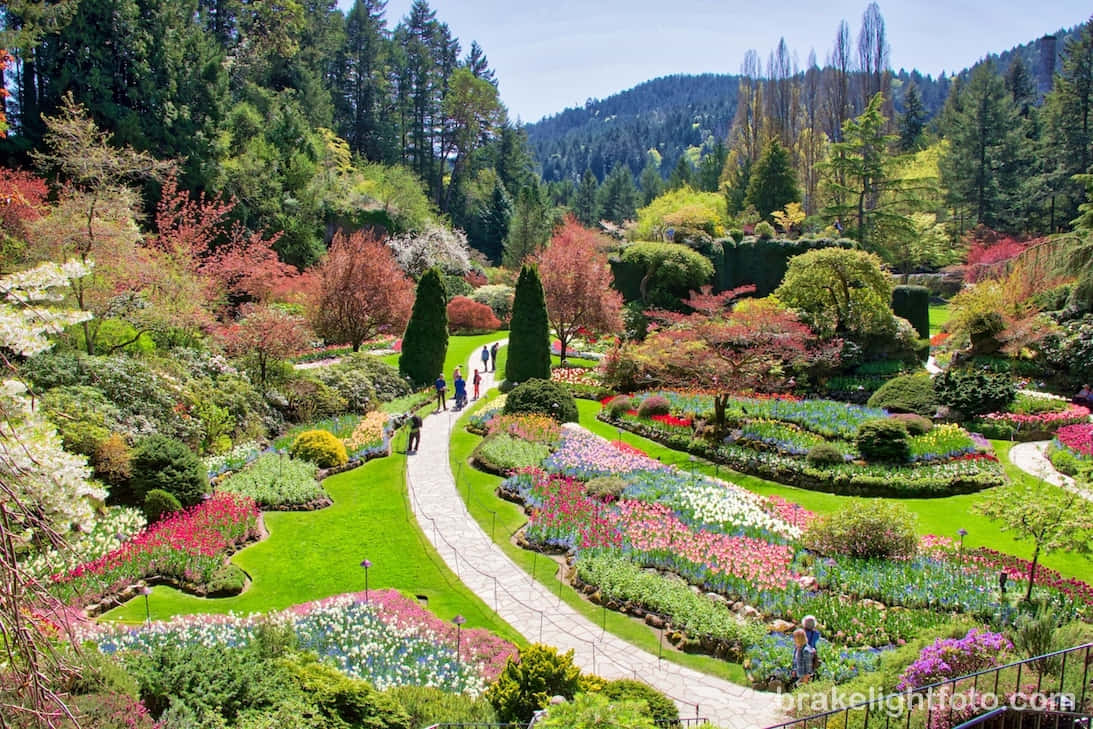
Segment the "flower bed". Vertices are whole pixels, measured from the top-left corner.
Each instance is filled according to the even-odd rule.
[[[1044,439],[1064,426],[1090,422],[1090,409],[1084,406],[1068,403],[1064,410],[1025,414],[1009,412],[987,414],[970,426],[989,437],[1011,439],[1023,441]]]
[[[70,535],[62,549],[49,549],[19,562],[19,566],[29,576],[42,581],[54,574],[74,569],[78,564],[94,561],[119,548],[124,541],[141,531],[146,525],[146,519],[140,510],[128,507],[111,507],[106,514],[96,518],[89,532]]]
[[[205,457],[204,463],[210,482],[224,474],[240,470],[258,458],[266,450],[256,441],[248,441],[236,445],[227,453]]]
[[[204,502],[184,511],[177,512],[150,526],[102,557],[79,565],[66,573],[52,575],[51,590],[66,603],[83,606],[116,594],[142,579],[155,577],[202,594],[229,554],[258,536],[258,507],[252,499],[218,492]]]
[[[330,502],[316,478],[318,468],[312,463],[276,453],[270,453],[260,457],[247,468],[228,477],[217,486],[218,490],[235,494],[252,499],[265,509],[278,509],[314,505],[319,501],[328,506]]]
[[[266,616],[184,616],[135,628],[113,625],[91,626],[82,638],[96,642],[103,652],[134,651],[146,652],[163,645],[184,645],[197,642],[236,645],[248,643],[263,622],[291,625],[302,650],[315,650],[320,659],[350,676],[367,680],[381,690],[400,685],[434,686],[451,693],[480,692],[499,675],[509,657],[517,653],[514,645],[478,628],[461,631],[459,657],[456,653],[456,627],[439,619],[393,589],[370,591],[367,603],[362,593],[348,594],[298,606]]]
[[[1057,430],[1054,445],[1069,451],[1077,457],[1086,459],[1093,458],[1093,422],[1063,426]]]

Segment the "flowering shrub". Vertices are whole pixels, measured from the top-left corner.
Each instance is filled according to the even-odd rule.
[[[229,645],[247,644],[263,621],[292,626],[302,649],[316,651],[323,661],[351,676],[367,680],[381,690],[400,685],[430,685],[448,692],[480,692],[500,673],[509,657],[516,653],[515,646],[481,629],[461,630],[459,657],[455,655],[456,629],[393,590],[371,590],[366,603],[363,594],[347,594],[302,605],[265,616],[238,617],[233,615],[183,616],[134,628],[113,624],[89,625],[82,639],[95,641],[105,654],[120,651],[150,651],[159,646],[199,643]]]
[[[452,333],[496,331],[501,326],[501,322],[488,305],[473,300],[463,296],[454,296],[447,306],[447,313],[449,328]]]
[[[66,573],[52,575],[52,590],[63,600],[72,604],[85,605],[116,593],[143,578],[157,576],[198,588],[208,583],[229,553],[257,536],[258,507],[252,499],[221,492],[191,508],[171,515],[150,526],[102,557],[80,564]]]
[[[490,420],[487,426],[487,433],[491,435],[499,433],[504,433],[530,442],[546,445],[553,445],[561,439],[561,425],[552,418],[544,415],[530,414],[517,414],[515,415],[501,415]]]
[[[1078,424],[1063,426],[1056,431],[1055,443],[1056,447],[1062,447],[1081,457],[1089,458],[1093,457],[1093,423]]]
[[[263,507],[279,507],[304,505],[326,496],[316,478],[318,467],[310,462],[290,457],[283,454],[270,453],[260,457],[246,469],[232,475],[218,485],[219,490],[250,498]]]
[[[892,558],[907,557],[914,554],[918,541],[914,530],[916,516],[900,503],[877,500],[859,500],[852,501],[837,511],[820,517],[813,521],[804,537],[805,544],[811,549],[825,555],[842,555],[865,558],[874,557]]]
[[[983,631],[973,628],[961,639],[940,639],[922,650],[918,658],[901,675],[897,690],[902,691],[918,688],[1002,664],[1003,653],[1014,650],[1012,643],[1002,634]]]
[[[225,473],[240,470],[248,464],[258,458],[263,449],[257,441],[247,441],[236,445],[227,453],[206,457],[203,461],[210,481]]]

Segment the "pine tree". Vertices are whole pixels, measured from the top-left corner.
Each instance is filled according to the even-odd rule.
[[[424,273],[418,283],[412,312],[402,342],[402,350],[399,360],[399,371],[416,386],[421,387],[432,383],[442,371],[448,344],[446,293],[441,272],[434,267]]]
[[[525,258],[534,254],[548,241],[555,223],[555,212],[542,185],[533,181],[520,190],[515,203],[510,223],[508,236],[505,242],[503,259],[506,266],[512,268],[521,265]]]
[[[599,207],[597,199],[597,194],[599,186],[597,179],[591,169],[586,168],[577,191],[573,207],[573,212],[577,220],[586,227],[593,227],[599,223]]]
[[[781,210],[788,202],[799,202],[801,198],[789,152],[774,138],[768,145],[752,171],[747,190],[745,203],[753,206],[765,220],[774,210]]]
[[[619,162],[612,170],[601,186],[599,192],[600,215],[604,218],[620,225],[627,220],[632,219],[636,212],[638,195],[635,187],[630,169]]]
[[[926,112],[917,86],[913,81],[908,84],[903,101],[904,111],[899,120],[899,146],[902,151],[907,152],[917,151],[922,145],[922,136],[926,119]]]
[[[668,190],[676,190],[686,186],[692,186],[694,175],[694,169],[687,157],[684,155],[679,158],[676,166],[670,175],[667,184]]]
[[[513,211],[512,203],[502,183],[499,179],[495,184],[489,201],[480,211],[479,225],[482,236],[481,244],[476,248],[481,252],[493,263],[497,263],[501,261],[504,249],[504,244],[509,232]]]
[[[1053,191],[1060,194],[1058,218],[1067,220],[1074,216],[1083,197],[1081,185],[1073,176],[1089,173],[1093,167],[1093,21],[1088,21],[1076,37],[1067,42],[1061,55],[1061,68],[1055,79],[1054,88],[1045,100],[1044,109],[1045,127],[1043,158],[1047,160],[1049,185]]]
[[[515,288],[505,374],[505,380],[512,385],[524,382],[532,378],[550,379],[550,347],[548,318],[544,291],[536,265],[523,265]]]
[[[656,165],[650,160],[643,169],[639,177],[640,197],[641,206],[645,206],[649,204],[664,191],[664,181]]]

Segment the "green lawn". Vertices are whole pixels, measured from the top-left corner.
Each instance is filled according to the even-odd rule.
[[[940,330],[941,326],[949,320],[950,316],[949,304],[931,304],[929,308],[929,328],[931,336],[937,334]]]
[[[558,563],[547,556],[521,549],[512,543],[512,536],[527,522],[522,507],[496,497],[495,490],[501,478],[474,469],[469,464],[470,453],[481,438],[464,431],[461,418],[460,427],[453,431],[451,446],[451,464],[462,495],[472,516],[514,562],[557,595],[558,599],[575,608],[596,624],[606,623],[606,630],[650,653],[657,654],[659,649],[659,633],[641,622],[613,611],[607,611],[586,601],[574,590],[558,580]],[[706,656],[680,653],[664,643],[664,655],[667,659],[742,685],[748,685],[742,667]],[[538,635],[528,636],[529,640],[538,640]]]
[[[472,352],[480,351],[483,345],[487,345],[495,341],[507,338],[508,331],[499,331],[485,334],[466,336],[454,335],[449,337],[448,347],[443,371],[446,379],[450,378],[455,366],[458,365],[465,368]],[[382,355],[382,360],[390,364],[397,369],[400,353]],[[473,374],[473,369],[469,372],[464,372],[464,378],[469,380],[469,375]],[[499,352],[498,367],[498,372],[502,371]],[[476,359],[476,364],[481,361]]]
[[[573,367],[594,368],[600,364],[599,360],[589,359],[576,357],[572,357],[567,358],[567,365]],[[551,364],[552,368],[560,367],[561,362],[559,357],[555,355],[551,355]]]
[[[984,546],[1029,559],[1032,554],[1031,543],[1015,541],[1009,534],[999,532],[997,523],[973,512],[972,505],[982,498],[982,494],[968,494],[943,498],[898,500],[918,515],[918,533],[957,538],[957,531],[962,528],[968,531],[963,544],[968,548]],[[796,488],[729,471],[714,464],[699,460],[695,464],[696,471],[718,476],[762,495],[777,495],[810,510],[821,513],[834,511],[847,502],[849,497]],[[1093,576],[1093,559],[1080,555],[1057,553],[1041,557],[1041,563],[1058,571],[1065,576],[1088,580]],[[687,455],[623,430],[622,439],[665,463],[688,469],[692,466]],[[601,407],[599,403],[578,399],[581,424],[593,432],[613,440],[620,438],[618,429],[595,418]],[[1022,472],[1009,464],[1008,451],[1012,444],[995,440],[994,445],[998,456],[1012,477]]]
[[[427,595],[429,609],[444,620],[459,614],[466,616],[468,627],[483,627],[511,640],[524,641],[458,580],[424,537],[410,511],[404,486],[404,434],[400,434],[393,456],[370,461],[362,467],[325,479],[324,486],[335,504],[315,512],[271,512],[263,514],[269,537],[237,553],[232,560],[254,578],[249,590],[238,596],[224,599],[201,599],[164,586],[154,588],[149,601],[151,616],[157,620],[178,614],[235,612],[241,614],[270,611],[340,593],[364,590],[365,574],[359,563],[366,558],[373,562],[368,575],[369,589],[395,588],[410,596]],[[146,615],[143,600],[137,599],[106,614],[106,620],[143,621]]]

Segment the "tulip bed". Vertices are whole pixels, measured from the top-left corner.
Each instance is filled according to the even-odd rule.
[[[300,650],[312,650],[325,662],[352,677],[366,679],[380,690],[403,685],[433,686],[450,693],[481,692],[501,672],[508,658],[516,653],[516,646],[481,629],[462,630],[456,656],[456,626],[437,618],[395,590],[377,590],[368,594],[354,593],[321,600],[263,616],[185,616],[132,628],[111,624],[92,625],[82,637],[95,642],[103,653],[148,652],[160,646],[182,646],[190,643],[243,645],[254,639],[256,631],[265,623],[292,626]]]
[[[71,570],[83,563],[94,561],[119,548],[124,541],[142,530],[146,524],[146,519],[140,510],[128,507],[111,507],[104,515],[97,518],[89,531],[70,536],[62,549],[48,549],[20,561],[20,566],[29,576],[42,581],[56,573]]]
[[[1003,439],[1026,440],[1036,440],[1043,439],[1045,435],[1056,432],[1064,426],[1086,423],[1090,421],[1090,409],[1085,406],[1070,403],[1066,403],[1063,409],[1044,412],[1023,413],[1019,412],[999,412],[987,414],[973,424],[974,428],[988,437]]]
[[[888,416],[883,410],[824,400],[801,400],[787,396],[760,398],[752,397],[731,398],[725,412],[727,435],[720,441],[709,439],[707,433],[697,428],[712,418],[713,402],[710,395],[659,391],[633,396],[632,409],[613,418],[605,407],[599,418],[681,450],[686,450],[727,465],[734,470],[798,487],[849,495],[884,496],[944,496],[981,490],[1002,484],[1003,470],[984,439],[955,425],[939,425],[926,434],[909,436],[910,458],[906,465],[862,463],[854,441],[858,427],[867,420]],[[811,449],[824,442],[842,453],[843,463],[813,464],[806,458]],[[671,414],[648,417],[638,416],[642,400],[655,395],[668,400]]]
[[[156,578],[203,593],[230,553],[258,536],[258,506],[251,498],[220,492],[198,505],[170,515],[148,527],[103,556],[76,566],[67,572],[53,575],[50,579],[52,593],[68,604],[83,606],[117,594],[144,578]]]

